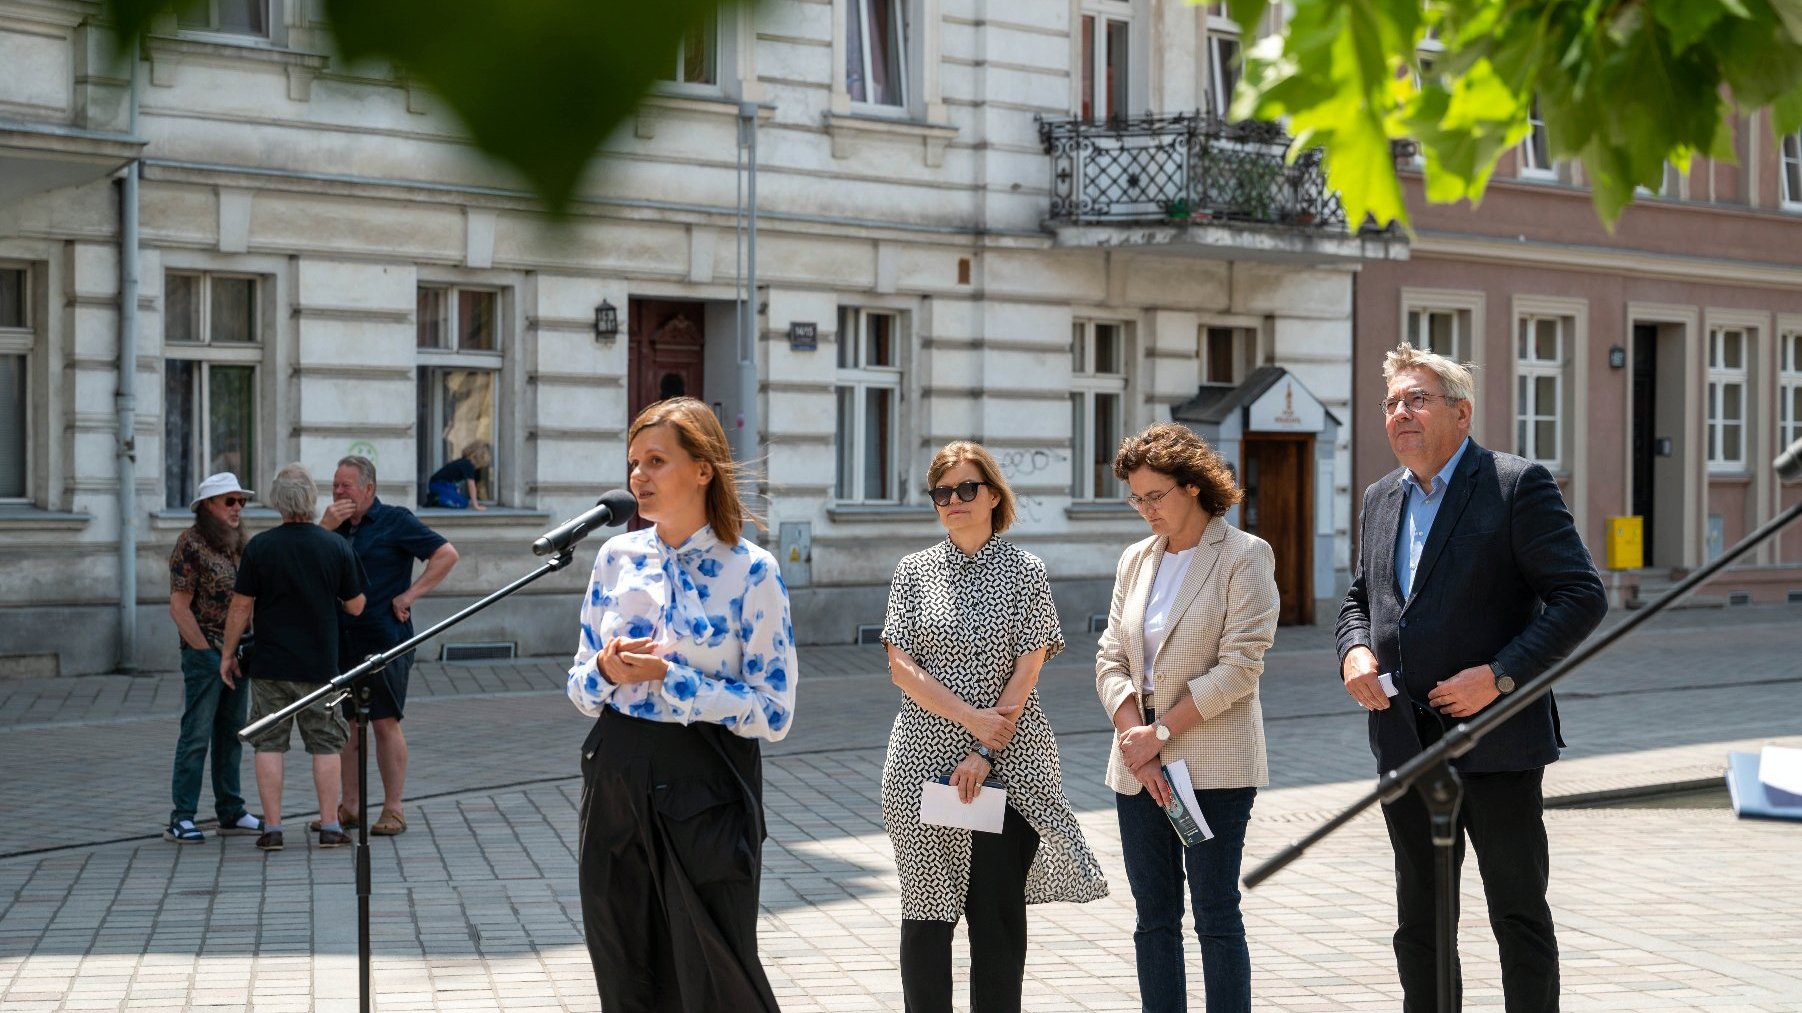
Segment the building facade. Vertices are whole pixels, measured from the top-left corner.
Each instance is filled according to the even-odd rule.
[[[1802,138],[1773,138],[1767,117],[1759,114],[1736,123],[1737,165],[1698,159],[1686,175],[1671,169],[1660,193],[1642,192],[1610,233],[1596,219],[1579,167],[1549,161],[1542,127],[1504,161],[1479,208],[1429,205],[1422,199],[1418,167],[1403,170],[1417,233],[1406,270],[1374,263],[1357,278],[1353,473],[1359,490],[1395,467],[1378,419],[1383,354],[1403,340],[1475,363],[1479,386],[1472,436],[1482,444],[1542,461],[1557,477],[1597,564],[1606,565],[1610,518],[1640,517],[1644,552],[1638,568],[1623,558],[1607,573],[1617,605],[1648,599],[1801,498],[1802,490],[1778,484],[1770,461],[1802,434]],[[1777,601],[1802,599],[1802,530],[1788,530],[1704,587],[1704,601]]]
[[[1268,466],[1307,506],[1286,535],[1309,552],[1290,595],[1330,602],[1345,584],[1350,520],[1347,430],[1324,423],[1351,399],[1352,276],[1364,262],[1407,255],[1394,236],[1349,233],[1313,162],[1284,167],[1280,139],[1220,122],[1237,33],[1216,9],[1170,0],[1071,0],[1022,6],[975,0],[787,0],[727,14],[671,55],[670,75],[597,158],[569,218],[552,222],[507,174],[475,155],[438,101],[399,73],[334,61],[312,5],[293,0],[220,0],[158,25],[134,59],[117,60],[95,3],[0,0],[0,660],[12,672],[173,666],[178,642],[167,620],[167,555],[201,476],[232,469],[254,490],[291,459],[324,480],[345,453],[376,461],[382,498],[412,506],[456,543],[464,562],[416,611],[428,621],[530,569],[532,537],[625,481],[625,428],[637,409],[676,392],[707,399],[754,460],[759,506],[791,587],[803,642],[852,642],[878,626],[894,561],[940,536],[922,472],[938,445],[972,437],[994,449],[1022,501],[1016,541],[1047,559],[1068,628],[1105,613],[1116,556],[1144,531],[1107,467],[1118,438],[1212,388],[1230,389],[1264,366],[1323,407],[1314,430],[1264,414],[1306,449]],[[571,651],[589,544],[573,566],[456,628],[448,642],[504,642],[527,654]],[[427,474],[479,441],[494,449],[479,479],[483,512],[418,507]],[[745,194],[756,173],[755,286]]]

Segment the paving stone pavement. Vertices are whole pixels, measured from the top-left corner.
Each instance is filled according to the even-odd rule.
[[[265,856],[245,837],[182,847],[160,841],[181,680],[173,674],[0,681],[0,807],[17,833],[0,847],[0,1010],[351,1010],[356,1004],[355,898],[351,851],[297,847]],[[1554,886],[1568,1010],[1802,1011],[1802,825],[1735,820],[1725,807],[1589,808],[1567,804],[1651,787],[1718,779],[1728,750],[1779,741],[1802,745],[1802,610],[1785,606],[1670,615],[1603,656],[1560,692],[1568,757],[1548,770]],[[561,697],[561,658],[475,666],[419,664],[407,724],[412,752],[407,835],[374,842],[373,932],[378,1010],[599,1009],[581,936],[575,884],[575,753],[587,723]],[[899,1009],[898,892],[876,795],[884,741],[897,701],[874,648],[832,647],[804,651],[796,732],[767,752],[768,812],[761,949],[775,989],[790,1012]],[[1399,1003],[1388,944],[1393,888],[1381,819],[1368,813],[1244,899],[1260,1010],[1393,1010]],[[1110,795],[1099,779],[1109,735],[1093,695],[1088,636],[1045,671],[1040,690],[1059,734],[1068,791],[1114,890],[1103,901],[1033,907],[1026,1007],[1033,1011],[1137,1009],[1130,909]],[[1361,721],[1337,685],[1329,630],[1282,630],[1263,682],[1274,784],[1260,794],[1248,842],[1248,862],[1267,857],[1360,796],[1373,774]],[[1474,874],[1465,883],[1461,940],[1469,1007],[1500,1009],[1499,976]],[[293,830],[313,799],[303,753],[293,752],[285,790]],[[1197,961],[1191,956],[1191,1002],[1202,1003]]]

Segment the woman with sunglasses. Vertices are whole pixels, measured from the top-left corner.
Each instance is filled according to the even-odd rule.
[[[893,577],[882,639],[887,646],[891,678],[906,694],[892,731],[881,783],[884,819],[895,852],[902,892],[901,973],[907,1013],[948,1013],[952,1008],[952,933],[958,920],[968,917],[971,954],[970,1008],[978,1013],[1019,1011],[1027,943],[1026,904],[1059,901],[1084,902],[1107,895],[1106,882],[1063,793],[1057,744],[1035,689],[1041,666],[1065,646],[1043,562],[998,537],[1014,519],[1014,498],[991,454],[975,442],[957,441],[940,450],[928,469],[928,488],[948,538],[901,560]],[[993,833],[921,824],[922,783],[947,776],[965,803],[973,801],[987,782],[1007,790],[1003,830]]]
[[[1098,644],[1096,684],[1099,695],[1117,730],[1106,777],[1115,792],[1124,862],[1136,909],[1134,940],[1143,1011],[1157,1013],[1187,1010],[1182,929],[1185,872],[1200,946],[1208,1013],[1247,1013],[1251,1008],[1251,969],[1237,887],[1245,834],[1257,788],[1268,782],[1258,683],[1277,622],[1278,600],[1270,545],[1226,523],[1223,514],[1243,497],[1225,463],[1201,438],[1182,425],[1164,422],[1123,440],[1114,462],[1114,474],[1129,485],[1128,501],[1147,520],[1152,535],[1126,549],[1119,562],[1107,629]],[[1184,848],[1164,810],[1172,794],[1163,766],[1185,760],[1202,816],[1214,836]]]

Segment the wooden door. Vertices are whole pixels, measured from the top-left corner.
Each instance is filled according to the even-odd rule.
[[[1277,436],[1250,434],[1244,442],[1243,478],[1246,494],[1241,514],[1245,529],[1272,545],[1280,600],[1279,623],[1283,625],[1311,624],[1314,620],[1312,579],[1313,479],[1313,436]]]
[[[628,303],[628,338],[629,412],[627,424],[645,408],[658,401],[681,395],[701,397],[703,392],[704,340],[704,304],[697,302],[633,299]]]

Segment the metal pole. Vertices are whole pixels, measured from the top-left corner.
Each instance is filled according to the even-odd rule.
[[[134,159],[125,169],[120,186],[119,291],[117,385],[115,399],[117,430],[119,625],[117,670],[124,673],[136,669],[137,649],[137,530],[135,409],[139,276],[139,199],[140,161]],[[135,138],[138,128],[140,61],[135,39],[131,48],[130,83],[128,97],[128,133]]]
[[[759,382],[757,359],[760,327],[759,298],[756,282],[757,182],[757,126],[758,103],[744,101],[740,106],[741,138],[748,148],[746,180],[747,211],[746,260],[746,307],[740,330],[738,385],[739,416],[738,447],[739,460],[747,463],[756,459],[759,446],[757,405]]]

